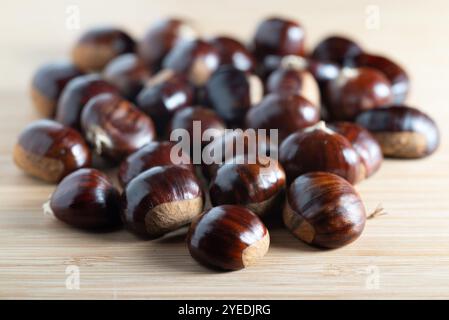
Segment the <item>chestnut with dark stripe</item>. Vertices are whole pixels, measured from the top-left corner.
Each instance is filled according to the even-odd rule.
[[[230,205],[224,205],[212,208],[208,210],[192,222],[187,237],[187,243],[190,253],[195,260],[206,266],[227,270],[238,270],[254,264],[264,256],[269,248],[270,239],[268,230],[258,217],[248,209],[240,206]]]
[[[253,72],[256,64],[254,58],[247,48],[239,41],[237,39],[225,36],[218,36],[208,40],[217,50],[219,54],[220,58],[220,65],[232,65],[238,69],[245,72]]]
[[[143,172],[129,182],[122,196],[124,209],[123,214],[123,220],[128,229],[138,235],[145,238],[157,238],[169,232],[180,228],[190,223],[194,217],[198,216],[203,211],[203,193],[199,181],[192,170],[181,166],[158,166]]]
[[[70,173],[80,168],[90,166],[91,162],[91,154],[89,148],[80,134],[75,130],[65,126],[52,120],[37,120],[26,127],[19,136],[18,141],[14,147],[13,156],[15,163],[23,170],[30,175],[48,182],[57,182]]]
[[[287,193],[287,199],[283,214],[284,222],[288,229],[298,238],[311,245],[326,248],[339,248],[352,242],[358,238],[363,231],[366,219],[366,214],[364,206],[360,197],[351,184],[339,176],[330,173],[320,172],[313,172],[298,177],[292,184]]]
[[[361,47],[357,43],[352,40],[342,36],[337,35],[333,35],[328,37],[324,39],[316,46],[311,55],[311,58],[318,61],[330,62],[335,63],[341,66],[351,64],[352,61],[363,52]]]
[[[104,229],[116,227],[121,225],[120,213],[121,209],[121,203],[120,194],[109,179],[105,174],[95,169],[79,169],[63,179],[52,195],[48,204],[44,205],[44,209],[51,213],[58,219],[72,226],[83,229]]]
[[[356,122],[370,131],[378,141],[380,143],[384,156],[395,158],[420,158],[428,156],[434,152],[438,148],[440,141],[440,136],[438,128],[435,122],[428,115],[417,109],[403,105],[397,105],[365,111],[357,117]]]

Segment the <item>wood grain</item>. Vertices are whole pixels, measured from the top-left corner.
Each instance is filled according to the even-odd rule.
[[[124,231],[101,234],[85,233],[68,227],[42,214],[41,206],[55,187],[23,175],[14,165],[11,158],[13,145],[22,127],[36,117],[28,93],[31,76],[36,67],[43,62],[65,56],[78,33],[65,27],[67,3],[51,0],[41,3],[21,0],[5,2],[0,21],[0,29],[15,31],[2,33],[2,41],[8,49],[0,52],[0,96],[2,104],[0,111],[0,251],[0,298],[55,298],[59,299],[104,298],[235,298],[239,299],[256,298],[355,298],[449,298],[449,144],[447,138],[449,131],[449,111],[447,95],[449,79],[449,46],[447,39],[449,4],[446,0],[417,1],[324,1],[299,1],[277,0],[275,6],[268,1],[155,1],[130,1],[125,4],[103,0],[97,1],[78,0],[82,28],[101,23],[115,23],[126,26],[137,35],[141,35],[148,24],[159,16],[177,14],[197,21],[198,27],[208,35],[224,32],[234,34],[244,39],[253,34],[257,21],[270,14],[283,13],[298,19],[306,26],[309,36],[308,43],[311,47],[324,35],[336,32],[349,34],[372,51],[389,55],[406,66],[412,78],[412,93],[408,100],[411,105],[418,106],[435,118],[442,132],[442,145],[435,155],[427,159],[412,161],[387,160],[377,174],[357,187],[370,211],[382,204],[388,214],[368,221],[366,229],[359,240],[345,248],[332,251],[320,251],[308,247],[283,230],[271,231],[271,249],[261,263],[245,270],[232,273],[217,273],[201,267],[190,257],[181,235],[154,241],[143,241]],[[81,279],[79,290],[66,290],[66,266],[79,266]],[[378,29],[367,28],[367,12],[372,12],[374,4],[380,11],[380,25]]]

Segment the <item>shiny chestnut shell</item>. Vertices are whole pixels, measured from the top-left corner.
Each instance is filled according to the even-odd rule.
[[[350,64],[355,58],[363,52],[361,47],[357,43],[350,39],[342,36],[334,35],[336,36],[330,36],[321,41],[315,48],[311,54],[311,58],[318,61],[324,61],[331,62],[335,63],[339,65],[346,65]]]
[[[62,91],[68,82],[72,79],[82,74],[82,71],[72,63],[67,61],[59,61],[61,62],[50,63],[43,65],[37,70],[32,79],[31,90],[31,98],[36,109],[41,116],[48,118],[53,118],[56,111],[57,102]]]
[[[194,217],[198,216],[203,211],[203,194],[201,188],[200,183],[194,173],[190,169],[180,166],[158,166],[143,172],[130,181],[126,187],[123,196],[123,203],[124,207],[123,220],[128,229],[141,237],[152,238],[157,238],[169,232],[180,228],[190,223]]]
[[[269,94],[257,105],[250,109],[245,118],[245,123],[248,128],[261,129],[278,129],[278,135],[279,141],[283,141],[288,135],[298,130],[308,127],[317,123],[320,119],[320,113],[317,107],[301,96],[297,94]]]
[[[74,78],[68,83],[62,92],[58,103],[55,120],[65,125],[76,129],[80,129],[80,118],[82,110],[88,101],[93,97],[101,93],[109,93],[120,94],[117,88],[104,80],[98,74],[89,74]]]
[[[365,178],[367,178],[374,174],[381,166],[383,158],[381,147],[375,138],[369,131],[357,124],[349,122],[336,122],[328,125],[329,128],[345,137],[352,145],[358,154],[365,168]]]
[[[107,64],[103,72],[103,76],[105,80],[117,87],[121,94],[123,96],[127,99],[133,101],[137,95],[141,90],[146,82],[150,77],[150,72],[147,68],[142,59],[140,59],[135,53],[126,53],[115,58]]]
[[[30,124],[22,131],[14,148],[13,156],[16,164],[23,170],[30,175],[49,182],[57,182],[70,173],[80,168],[91,165],[91,155],[88,147],[81,135],[75,130],[51,120],[38,120]]]
[[[217,50],[220,57],[220,65],[232,65],[236,68],[242,71],[246,72],[250,72],[254,71],[255,67],[255,59],[247,48],[239,41],[237,39],[226,36],[218,36],[208,40]]]
[[[101,71],[108,62],[119,55],[135,51],[135,42],[126,32],[114,27],[97,27],[89,30],[82,35],[78,40],[72,50],[72,61],[82,70],[87,71]]]
[[[194,169],[189,155],[182,153],[180,155],[176,154],[176,159],[172,154],[172,149],[175,145],[175,142],[165,141],[160,142],[158,141],[152,141],[127,157],[121,164],[119,169],[118,178],[120,184],[124,187],[135,177],[141,173],[156,166],[177,165],[182,165],[193,171]]]
[[[258,217],[248,209],[240,206],[230,205],[223,205],[208,210],[192,222],[187,237],[187,244],[191,255],[198,262],[206,266],[226,270],[238,270],[249,266],[255,263],[265,255],[269,248],[270,239],[268,230]]]
[[[291,134],[283,141],[279,149],[279,159],[286,173],[289,184],[297,177],[308,172],[319,171],[334,173],[344,178],[353,184],[363,179],[365,175],[361,161],[359,156],[348,140],[341,135],[325,127],[324,122],[320,123],[312,127]]]
[[[220,61],[219,54],[215,47],[203,40],[197,38],[197,40],[178,42],[163,60],[163,68],[172,70],[179,73],[185,74],[192,83],[197,86],[204,85],[207,81],[212,73],[218,68]]]
[[[58,219],[74,227],[85,229],[102,229],[115,227],[121,225],[121,200],[119,192],[105,174],[95,169],[79,169],[64,178],[51,196],[48,206],[46,204],[44,209],[49,210]]]
[[[93,146],[98,154],[107,158],[118,161],[134,152],[155,139],[155,131],[153,121],[149,117],[139,110],[130,102],[114,94],[106,93],[94,97],[87,103],[82,113],[81,120],[82,129],[87,141]]]
[[[284,222],[287,227],[295,236],[308,244],[323,248],[339,248],[352,242],[360,236],[364,228],[366,219],[366,213],[362,200],[352,185],[342,178],[334,174],[322,172],[311,172],[303,175],[297,178],[290,186],[287,193],[287,199],[283,214]]]
[[[239,156],[223,164],[217,171],[209,186],[209,190],[212,206],[227,204],[232,204],[244,206],[261,217],[272,212],[279,205],[279,201],[284,190],[286,181],[285,172],[277,161],[268,157],[262,156],[251,158],[247,156]]]
[[[396,158],[421,158],[429,155],[436,151],[440,142],[440,136],[438,128],[435,122],[426,114],[414,108],[401,105],[369,110],[364,112],[357,117],[356,122],[370,131],[380,144],[384,156]]]

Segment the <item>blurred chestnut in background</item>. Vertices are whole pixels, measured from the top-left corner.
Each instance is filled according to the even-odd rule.
[[[182,166],[158,166],[143,172],[129,182],[123,194],[123,203],[124,207],[123,220],[128,228],[133,232],[142,237],[151,238],[157,238],[169,232],[180,228],[190,223],[194,217],[198,216],[203,211],[203,193],[201,189],[200,183],[192,170]]]
[[[255,67],[255,61],[252,55],[246,47],[239,41],[234,38],[229,37],[225,36],[218,36],[208,40],[217,50],[219,54],[220,58],[220,65],[232,65],[236,68],[242,71],[249,72],[254,71]]]
[[[118,174],[118,180],[123,187],[127,185],[131,180],[139,174],[147,170],[157,166],[176,165],[181,165],[193,171],[195,170],[191,162],[190,156],[185,153],[176,154],[174,158],[172,154],[172,149],[175,145],[175,143],[168,141],[153,141],[139,149],[130,155],[121,163]]]
[[[414,108],[403,105],[399,106],[392,106],[365,111],[357,117],[356,122],[370,131],[378,141],[382,149],[384,156],[396,158],[421,158],[430,155],[438,148],[440,141],[440,135],[436,123],[426,114]]]
[[[139,109],[151,117],[154,121],[159,135],[161,136],[165,133],[168,123],[175,112],[185,107],[192,105],[194,97],[194,90],[188,81],[185,76],[176,73],[170,70],[163,70],[154,76],[147,82],[145,87],[138,95],[136,99],[136,104]]]
[[[266,254],[269,248],[270,240],[269,233],[267,229],[260,219],[252,212],[248,209],[240,206],[230,205],[224,205],[209,209],[191,224],[187,237],[187,244],[191,255],[198,262],[206,266],[226,270],[239,270],[254,264]]]
[[[246,113],[252,106],[260,102],[263,96],[263,85],[259,78],[255,75],[251,75],[239,70],[232,66],[221,66],[210,78],[206,85],[206,92],[207,98],[211,106],[224,121],[231,127],[242,127]]]
[[[308,127],[317,123],[320,119],[320,113],[317,107],[301,96],[297,94],[287,94],[270,94],[264,97],[262,101],[257,105],[250,109],[246,116],[246,125],[248,128],[261,129],[277,129],[279,141],[283,141],[288,135],[300,129]]]
[[[135,42],[126,32],[114,27],[96,27],[85,32],[78,40],[72,50],[72,57],[74,64],[78,66],[81,70],[88,72],[93,71],[101,71],[108,62],[119,55],[135,51]]]
[[[31,98],[36,109],[41,116],[48,118],[53,118],[56,111],[57,102],[62,91],[68,82],[72,79],[82,74],[82,71],[72,63],[67,61],[59,61],[61,62],[48,63],[40,67],[35,73],[32,80],[31,89]]]
[[[359,55],[363,53],[362,49],[357,43],[352,40],[342,36],[334,35],[336,36],[330,36],[319,42],[311,54],[311,58],[318,61],[323,61],[332,62],[342,66],[351,65],[352,61]]]
[[[97,154],[115,161],[119,161],[130,154],[152,141],[155,137],[155,131],[153,121],[146,115],[137,109],[133,104],[117,95],[106,93],[94,97],[87,103],[82,113],[81,120],[82,129],[87,141],[93,146]]]
[[[303,175],[297,178],[291,185],[287,193],[287,199],[283,215],[285,225],[295,236],[308,244],[324,248],[339,248],[352,242],[360,236],[364,228],[366,219],[366,213],[362,200],[352,185],[345,180],[338,176],[330,173],[322,172],[311,172]]]
[[[218,50],[211,44],[199,39],[195,40],[179,42],[167,55],[164,59],[162,67],[165,69],[169,69],[182,74],[185,74],[189,80],[196,86],[201,86],[205,84],[211,75],[218,67],[220,62],[220,58]]]
[[[358,182],[365,177],[364,169],[359,156],[348,140],[341,135],[331,130],[325,126],[324,122],[319,122],[318,124],[300,131],[291,134],[283,141],[279,149],[279,159],[286,173],[289,184],[297,177],[308,172],[319,171],[334,173],[344,178],[353,184]]]
[[[82,110],[87,102],[93,97],[101,93],[109,93],[120,94],[117,88],[104,80],[98,74],[89,74],[73,78],[65,87],[58,102],[56,113],[55,120],[65,125],[76,129],[80,129],[80,118]]]
[[[103,75],[106,81],[116,86],[122,95],[129,100],[134,101],[137,95],[141,90],[146,82],[150,77],[150,73],[143,61],[135,53],[129,53],[118,56],[107,64],[103,72]]]
[[[121,200],[119,191],[114,186],[107,175],[95,169],[79,169],[64,178],[53,193],[48,203],[44,204],[44,212],[54,215],[58,219],[71,226],[83,229],[94,230],[100,230],[117,227],[121,224]]]
[[[286,181],[285,173],[277,160],[264,156],[255,156],[252,159],[249,155],[238,156],[220,166],[210,184],[209,190],[212,206],[227,204],[243,205],[258,215],[263,216],[270,213],[279,208],[279,201],[283,194]]]
[[[14,148],[13,155],[14,160],[17,166],[30,175],[48,182],[57,182],[73,171],[83,167],[91,166],[91,155],[88,147],[81,135],[75,130],[51,120],[38,120],[30,124],[22,131]]]
[[[391,84],[387,78],[380,72],[374,69],[368,68],[344,68],[338,77],[327,85],[325,94],[326,108],[332,120],[339,120],[353,121],[358,114],[365,110],[371,109],[386,105],[391,103],[393,99],[391,88]]]
[[[168,18],[166,19],[160,20],[150,26],[150,27],[139,44],[138,48],[138,52],[149,69],[155,72],[160,70],[164,58],[173,47],[180,42],[193,40],[199,35],[190,23],[181,19],[175,18]]]

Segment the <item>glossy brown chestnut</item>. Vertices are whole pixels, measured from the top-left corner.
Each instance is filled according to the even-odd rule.
[[[197,40],[178,42],[163,60],[163,68],[172,70],[179,73],[185,74],[192,83],[196,86],[201,86],[205,84],[211,75],[218,67],[220,62],[220,58],[218,50],[211,44],[199,39]]]
[[[33,77],[31,87],[31,97],[34,105],[39,114],[47,118],[53,118],[55,114],[58,99],[63,89],[70,80],[82,74],[82,73],[73,63],[66,61],[60,61],[62,62],[49,63],[42,66],[37,70]]]
[[[13,157],[17,166],[30,175],[52,183],[57,182],[73,171],[83,167],[89,166],[91,162],[91,155],[88,147],[80,134],[76,131],[51,120],[38,120],[27,126],[22,132],[14,148]]]
[[[115,58],[107,64],[103,72],[104,79],[117,87],[122,95],[127,99],[133,101],[141,90],[150,77],[150,73],[143,61],[135,53],[126,53]]]
[[[50,199],[44,206],[44,211],[55,216],[58,219],[69,225],[79,228],[86,229],[102,229],[115,227],[121,225],[121,200],[119,192],[105,174],[95,169],[86,169],[77,170],[64,178],[57,187]]]
[[[97,154],[112,160],[119,161],[150,142],[155,138],[155,131],[153,121],[149,117],[139,110],[131,103],[116,95],[108,93],[104,93],[93,97],[86,105],[82,113],[81,120],[81,124],[82,130],[86,139],[94,148]]]
[[[246,72],[250,72],[254,71],[255,67],[255,60],[252,55],[246,47],[239,41],[233,38],[225,36],[219,36],[208,40],[217,50],[219,54],[220,58],[220,65],[232,65],[236,68],[242,71]]]
[[[320,172],[313,172],[301,176],[296,179],[289,188],[287,195],[287,199],[283,214],[284,222],[287,227],[295,236],[308,244],[323,248],[339,248],[352,242],[360,236],[364,228],[366,219],[366,213],[362,200],[352,185],[345,180],[338,176],[330,173]]]
[[[303,129],[317,123],[320,119],[320,113],[317,107],[300,95],[291,93],[277,94],[273,93],[265,96],[261,103],[251,108],[247,114],[245,123],[248,128],[261,129],[278,129],[278,135],[279,141],[283,141],[288,135],[300,129]]]
[[[328,37],[323,40],[316,46],[311,55],[311,58],[318,61],[326,61],[335,63],[341,65],[350,65],[355,58],[363,52],[361,47],[356,43],[352,40],[345,37],[339,36],[337,35]]]
[[[278,209],[279,201],[283,194],[286,181],[285,172],[277,161],[268,157],[262,156],[251,158],[247,156],[239,156],[221,165],[211,183],[209,189],[211,200],[213,206],[228,204],[243,205],[259,216],[263,216],[273,212],[273,210]]]
[[[252,44],[253,53],[258,61],[260,61],[268,55],[280,56],[291,55],[304,55],[305,51],[305,30],[300,24],[294,21],[278,17],[272,17],[263,21],[258,25]]]
[[[374,174],[381,166],[383,159],[382,151],[378,142],[370,132],[359,125],[349,122],[336,122],[328,125],[329,128],[345,137],[352,145],[360,157],[365,169],[365,178],[367,178]]]
[[[326,108],[329,113],[331,119],[341,121],[353,121],[357,115],[365,110],[371,109],[386,105],[391,103],[393,98],[391,89],[391,85],[388,79],[380,72],[374,69],[368,68],[344,68],[338,78],[330,82],[326,88]]]
[[[119,29],[112,27],[98,27],[87,31],[79,38],[72,51],[72,61],[82,70],[87,71],[101,71],[108,62],[119,55],[135,51],[135,42],[127,33]]]
[[[279,158],[287,176],[288,183],[291,183],[297,177],[308,172],[319,171],[334,173],[344,178],[353,184],[361,180],[365,177],[364,169],[359,156],[347,139],[341,135],[331,130],[325,126],[324,122],[320,122],[316,125],[291,134],[282,143],[279,149]]]
[[[93,74],[89,74],[74,78],[68,83],[62,92],[58,104],[55,118],[58,122],[76,129],[80,129],[80,118],[82,110],[86,103],[93,97],[101,93],[109,93],[120,94],[116,87],[102,79],[99,75]]]
[[[409,78],[405,70],[400,66],[396,63],[389,59],[385,57],[377,55],[365,54],[360,54],[355,60],[354,64],[358,67],[366,67],[375,69],[383,73],[386,77],[391,83],[392,87],[393,101],[394,104],[400,104],[404,102],[408,94],[410,87],[410,83]]]
[[[195,150],[194,142],[198,142],[198,146],[203,147],[213,140],[225,133],[226,125],[216,113],[211,109],[200,107],[187,107],[175,113],[168,128],[168,137],[172,131],[178,129],[185,129],[190,138],[190,143],[189,154],[199,150]]]
[[[124,207],[123,220],[128,228],[137,235],[148,238],[156,238],[190,223],[194,217],[198,216],[203,211],[203,194],[198,180],[192,170],[182,166],[158,166],[143,172],[129,182],[123,194],[123,201]]]
[[[148,115],[154,120],[158,133],[162,136],[165,132],[168,123],[175,112],[185,107],[192,105],[194,97],[194,90],[184,75],[177,74],[169,70],[163,70],[153,77],[150,80],[136,98],[136,104],[138,108]]]
[[[175,145],[175,143],[168,141],[157,142],[159,141],[152,141],[126,158],[121,164],[119,169],[118,178],[120,184],[124,187],[135,177],[139,174],[147,170],[157,166],[178,165],[184,166],[194,172],[194,168],[191,162],[190,156],[184,153],[172,155],[172,149]]]
[[[198,34],[191,24],[186,21],[176,18],[169,18],[158,21],[151,26],[150,27],[139,44],[138,49],[139,54],[145,62],[149,69],[155,71],[160,71],[163,59],[176,44],[183,41],[189,41],[197,38]]]
[[[191,255],[198,262],[206,266],[226,270],[239,270],[254,264],[264,256],[269,248],[270,239],[268,230],[258,217],[248,209],[240,206],[230,205],[224,205],[210,209],[193,221],[190,227],[187,237],[187,244]]]
[[[403,106],[393,106],[365,111],[357,117],[356,122],[370,131],[378,141],[382,149],[384,156],[396,158],[421,158],[430,155],[438,148],[440,141],[440,136],[438,128],[435,122],[426,114],[414,108],[402,105]]]
[[[206,94],[210,105],[225,122],[231,127],[241,127],[244,122],[245,115],[250,108],[261,101],[263,94],[263,85],[259,78],[255,75],[251,75],[239,70],[232,66],[222,66],[210,78],[206,85]]]

